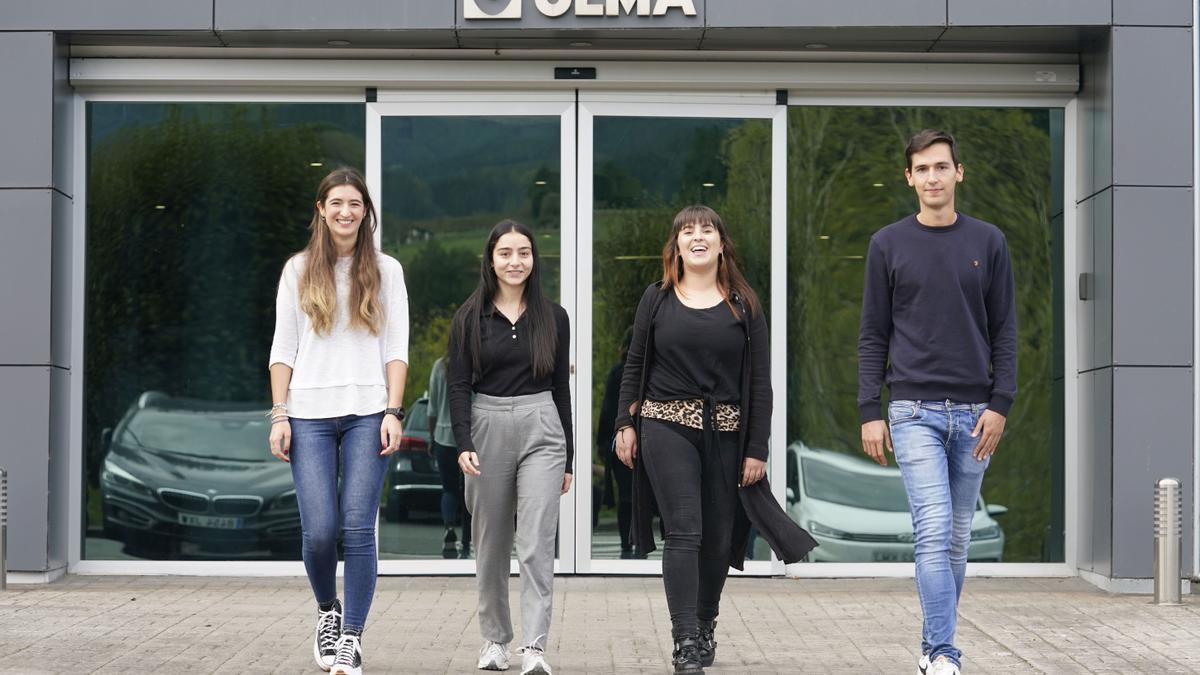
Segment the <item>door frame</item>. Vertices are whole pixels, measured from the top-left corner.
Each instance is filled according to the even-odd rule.
[[[573,92],[393,92],[377,93],[377,100],[366,104],[366,142],[365,175],[368,188],[374,197],[377,211],[381,214],[386,196],[382,188],[381,126],[383,117],[461,116],[466,117],[516,117],[521,116],[560,117],[560,272],[561,304],[571,317],[575,315],[577,306],[576,273],[574,258],[576,247],[576,104]],[[475,574],[475,560],[448,560],[430,557],[426,559],[378,559],[380,575]],[[575,572],[576,500],[580,490],[578,485],[560,499],[559,552],[554,565],[555,574]],[[590,447],[590,443],[575,424],[576,447]],[[573,331],[570,355],[572,363],[576,362],[577,331]],[[376,248],[381,246],[383,221],[375,232]],[[573,399],[578,389],[578,377],[572,377],[571,384]],[[511,563],[512,573],[518,572],[515,558]],[[377,522],[376,535],[378,541],[380,528]],[[575,464],[580,464],[577,452]]]
[[[576,362],[576,382],[587,384],[576,388],[577,448],[591,448],[592,373],[592,291],[594,279],[592,248],[594,230],[593,205],[594,122],[596,117],[768,119],[772,124],[771,247],[771,280],[773,292],[769,306],[774,410],[786,410],[786,298],[787,106],[777,104],[775,91],[715,93],[579,92],[578,180],[578,248],[576,256],[579,290],[574,334],[578,352],[589,356]],[[619,574],[662,575],[661,560],[617,560],[592,558],[591,516],[592,490],[575,490],[575,531],[589,536],[576,536],[575,573],[615,575]],[[769,476],[786,476],[784,441],[786,434],[786,415],[777,414],[772,417]],[[772,554],[770,561],[746,560],[745,571],[730,573],[760,576],[784,574],[784,564]],[[777,479],[772,485],[773,494],[782,505],[785,500],[785,482]],[[590,432],[580,437],[580,428]]]

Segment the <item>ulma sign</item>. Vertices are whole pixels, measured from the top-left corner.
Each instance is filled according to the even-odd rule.
[[[573,10],[575,16],[593,17],[632,15],[647,17],[665,16],[672,10],[677,10],[690,17],[696,16],[695,0],[533,0],[533,4],[540,13],[551,18],[562,16]],[[521,19],[524,0],[463,0],[463,18],[467,20],[486,19]]]

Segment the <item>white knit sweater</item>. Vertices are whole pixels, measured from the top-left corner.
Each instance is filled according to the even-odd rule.
[[[341,257],[335,265],[337,304],[334,325],[329,335],[320,336],[313,331],[309,318],[300,308],[298,286],[305,263],[304,254],[296,255],[284,265],[276,301],[276,324],[269,364],[282,363],[293,369],[288,394],[288,415],[300,418],[325,418],[349,415],[366,415],[381,412],[387,405],[386,364],[391,361],[407,361],[409,333],[408,300],[401,263],[386,254],[377,253],[381,275],[381,303],[384,310],[385,323],[377,336],[362,328],[351,329],[349,325],[349,277],[351,257]]]

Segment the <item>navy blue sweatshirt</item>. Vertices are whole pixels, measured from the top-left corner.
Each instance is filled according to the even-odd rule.
[[[1014,281],[1006,240],[1002,232],[993,225],[959,213],[954,224],[943,227],[925,227],[912,215],[879,230],[870,241],[866,264],[859,342],[859,404],[861,422],[883,419],[880,398],[885,376],[891,399],[950,400],[966,403],[988,403],[990,409],[1007,416],[1017,390],[1017,336]]]

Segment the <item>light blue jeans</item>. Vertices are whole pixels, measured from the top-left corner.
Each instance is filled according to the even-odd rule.
[[[963,586],[973,519],[977,507],[982,479],[990,460],[978,461],[971,455],[979,440],[970,435],[988,404],[937,401],[892,400],[888,407],[889,423],[896,459],[900,467],[909,501],[914,528],[916,584],[923,615],[922,650],[931,660],[944,655],[961,667],[961,651],[954,646],[958,602]]]
[[[302,525],[302,555],[309,581],[318,603],[332,602],[336,597],[337,541],[340,532],[344,550],[344,628],[362,630],[372,601],[377,575],[376,521],[388,460],[381,452],[380,430],[383,412],[371,415],[318,419],[292,418],[291,464]]]

